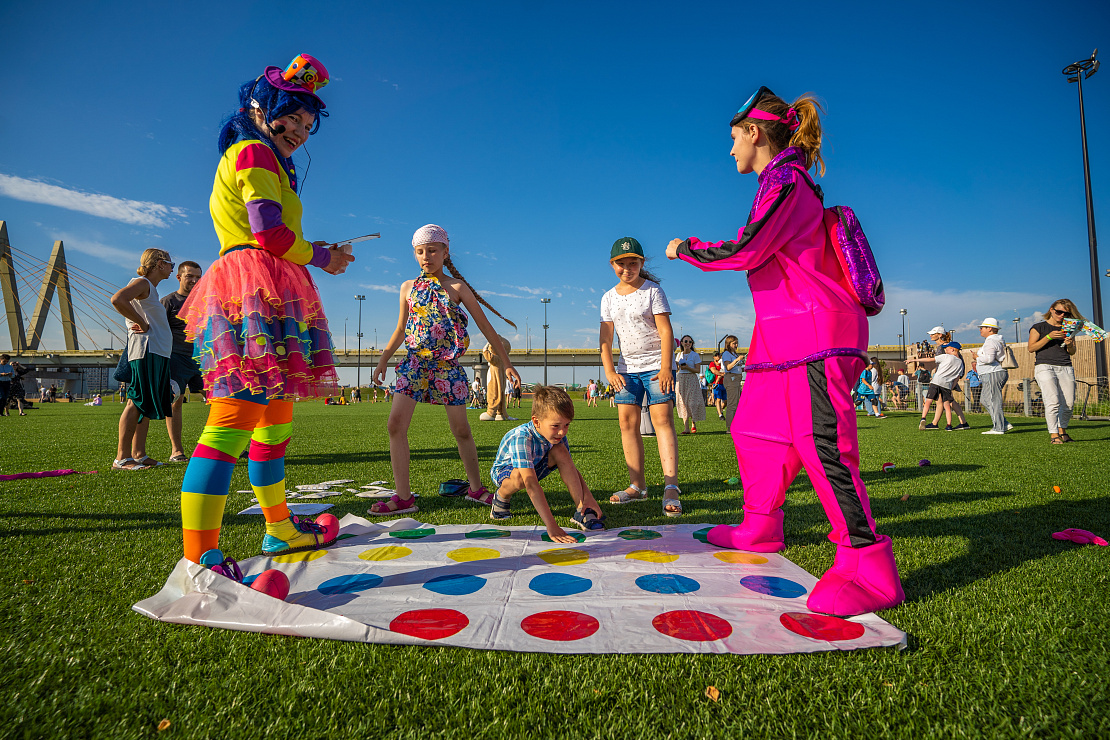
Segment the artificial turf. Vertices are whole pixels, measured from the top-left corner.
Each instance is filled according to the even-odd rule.
[[[1051,446],[1042,419],[1013,418],[1014,433],[982,437],[987,417],[972,415],[973,432],[918,431],[915,413],[859,421],[863,469],[879,530],[893,538],[908,601],[881,615],[909,634],[909,648],[776,656],[688,655],[569,656],[341,643],[161,624],[131,612],[130,605],[157,592],[180,555],[179,494],[184,464],[135,473],[111,472],[119,405],[96,408],[56,403],[0,421],[0,473],[63,468],[99,470],[98,474],[0,483],[0,541],[9,573],[0,582],[0,737],[189,737],[194,738],[501,737],[1110,737],[1110,601],[1107,597],[1110,549],[1055,541],[1049,534],[1071,526],[1110,536],[1108,421],[1075,422],[1072,444]],[[389,405],[365,403],[341,408],[303,402],[297,406],[287,470],[290,485],[342,478],[391,480],[385,423]],[[696,434],[678,439],[686,522],[735,522],[739,514],[740,489],[723,481],[736,473],[732,442],[711,410]],[[412,479],[421,497],[418,519],[435,524],[488,522],[485,510],[432,495],[440,481],[463,475],[443,410],[420,405],[412,423]],[[570,435],[575,461],[599,497],[627,484],[614,409],[579,405]],[[826,519],[803,472],[787,494],[785,556],[818,576],[833,560]],[[246,466],[236,467],[220,546],[242,559],[259,551],[262,518],[233,514],[248,504]],[[646,444],[652,501],[607,509],[610,526],[668,524],[660,508],[661,475],[653,441]],[[470,417],[484,471],[509,423],[478,421],[475,410]],[[572,501],[555,476],[547,480],[556,517],[569,517]],[[185,440],[197,439],[206,413],[202,404],[185,405]],[[160,421],[152,427],[150,453],[167,458],[168,444]],[[338,497],[333,512],[365,514],[367,500]],[[516,524],[540,524],[523,498]],[[708,685],[721,691],[717,702],[705,697]]]

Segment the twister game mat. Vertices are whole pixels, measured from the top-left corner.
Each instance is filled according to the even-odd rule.
[[[341,521],[340,540],[328,549],[274,557],[256,557],[240,562],[247,584],[266,568],[279,568],[290,577],[291,591],[285,604],[182,559],[158,594],[133,606],[138,613],[160,621],[266,633],[376,643],[448,646],[511,651],[562,653],[696,653],[777,654],[892,646],[905,647],[906,634],[873,614],[844,619],[808,612],[805,598],[817,579],[780,555],[724,550],[705,543],[706,524],[614,529],[588,534],[576,532],[577,544],[550,543],[542,526],[426,525],[409,518],[379,524],[350,514]]]

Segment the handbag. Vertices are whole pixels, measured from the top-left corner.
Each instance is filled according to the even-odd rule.
[[[1019,365],[1011,346],[1005,345],[1005,354],[1000,364],[1001,368],[1008,370],[1018,369]]]

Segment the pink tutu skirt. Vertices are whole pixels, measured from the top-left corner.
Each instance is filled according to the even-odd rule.
[[[267,399],[334,395],[339,391],[331,340],[319,293],[306,267],[275,257],[262,249],[240,248],[221,256],[194,287],[178,314],[185,323],[186,338],[194,343],[194,358],[199,362],[209,397],[218,398],[247,394],[265,394]]]

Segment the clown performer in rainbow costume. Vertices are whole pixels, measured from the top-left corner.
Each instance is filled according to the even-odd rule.
[[[218,547],[222,517],[235,462],[249,443],[248,475],[266,520],[262,554],[270,556],[324,547],[334,542],[339,531],[336,517],[326,513],[311,521],[292,516],[286,504],[284,458],[292,427],[292,397],[334,396],[338,391],[331,339],[318,291],[306,267],[312,265],[335,275],[354,259],[338,247],[306,242],[301,233],[302,206],[297,194],[298,180],[291,156],[318,128],[326,106],[317,94],[329,81],[327,70],[317,59],[302,53],[285,69],[271,67],[238,88],[239,109],[225,120],[218,138],[220,158],[209,206],[220,245],[220,256],[192,291],[180,311],[208,392],[210,415],[184,476],[181,504],[185,558],[212,566],[202,555]]]
[[[786,489],[804,466],[833,528],[828,537],[837,547],[833,566],[819,580],[806,602],[812,611],[848,617],[891,607],[905,600],[889,537],[877,534],[860,472],[856,417],[850,391],[866,362],[868,327],[865,311],[829,237],[820,189],[811,180],[807,170],[817,164],[822,175],[820,107],[812,96],[803,96],[790,105],[762,86],[731,120],[732,154],[740,174],[756,173],[760,184],[747,222],[735,240],[707,243],[695,238],[671,240],[666,255],[705,270],[746,270],[757,317],[747,361],[747,382],[731,427],[744,491],[742,523],[713,527],[707,541],[717,546],[759,552],[784,550],[783,510]]]

